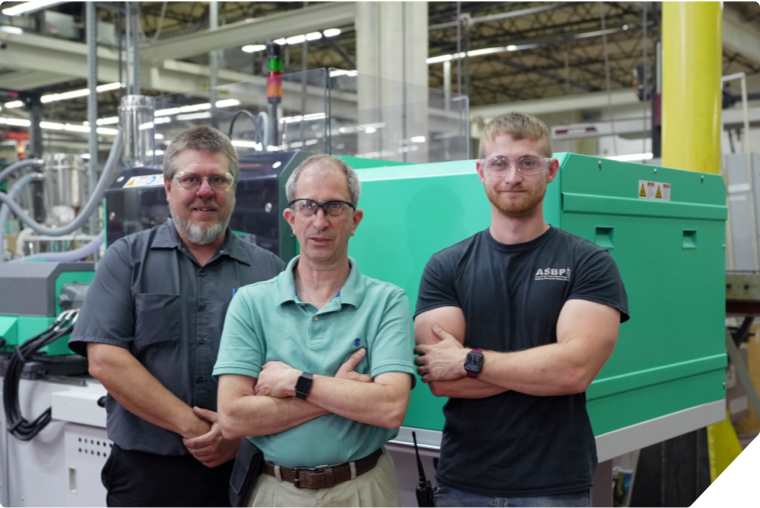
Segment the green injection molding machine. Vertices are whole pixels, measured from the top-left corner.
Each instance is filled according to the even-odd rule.
[[[91,283],[95,273],[94,264],[90,262],[57,263],[53,262],[29,262],[27,263],[0,263],[0,336],[5,342],[0,351],[8,353],[13,351],[14,347],[23,343],[48,328],[64,309],[62,305],[67,296],[62,297],[66,285]],[[49,356],[72,355],[67,345],[69,336],[58,339],[41,350]]]
[[[543,208],[548,223],[607,248],[618,264],[628,294],[631,320],[622,325],[615,352],[587,392],[588,409],[599,446],[601,436],[612,437],[606,455],[600,449],[600,461],[722,420],[725,412],[725,251],[726,189],[720,176],[562,153],[554,155],[561,161],[558,177],[548,186]],[[490,205],[476,171],[475,160],[358,170],[362,186],[360,205],[366,215],[348,251],[366,275],[402,286],[414,308],[422,272],[431,255],[490,226]],[[440,432],[443,425],[442,407],[446,399],[433,397],[427,386],[419,382],[412,395],[404,427]],[[615,434],[625,428],[633,433]]]

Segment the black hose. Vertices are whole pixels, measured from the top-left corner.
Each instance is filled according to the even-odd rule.
[[[76,314],[71,313],[66,320],[69,324],[61,329],[61,319],[57,320],[44,331],[28,340],[22,346],[16,346],[15,351],[9,361],[5,375],[3,390],[3,404],[5,412],[7,430],[20,441],[30,441],[43,429],[49,424],[52,418],[52,411],[50,407],[31,422],[25,419],[21,412],[19,400],[19,388],[21,376],[24,367],[34,353],[58,339],[72,333],[74,326],[72,319]]]

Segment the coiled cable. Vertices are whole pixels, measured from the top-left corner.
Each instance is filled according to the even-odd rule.
[[[25,419],[21,412],[19,400],[19,388],[21,376],[24,367],[34,353],[58,339],[71,333],[79,313],[78,309],[63,312],[46,330],[28,340],[22,346],[16,346],[14,352],[9,361],[4,378],[3,395],[3,402],[6,419],[6,425],[8,432],[21,441],[30,441],[52,421],[52,408],[47,409],[31,422]]]

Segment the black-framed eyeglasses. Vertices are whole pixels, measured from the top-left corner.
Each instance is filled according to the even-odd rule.
[[[289,207],[293,209],[297,213],[306,216],[316,215],[319,209],[322,208],[325,214],[333,217],[337,217],[341,215],[349,208],[356,210],[356,206],[349,202],[340,200],[330,200],[321,202],[306,198],[300,198],[294,200],[289,203]]]
[[[216,191],[225,192],[230,190],[234,184],[234,177],[229,173],[212,175],[208,177],[200,177],[194,174],[185,172],[181,172],[173,178],[182,190],[191,191],[197,191],[200,187],[204,179],[208,181],[209,186]]]
[[[501,156],[494,156],[480,161],[482,167],[484,171],[492,174],[501,175],[507,173],[512,165],[514,164],[519,172],[525,175],[534,175],[542,172],[548,167],[548,163],[553,159],[539,156],[523,156],[515,160]]]

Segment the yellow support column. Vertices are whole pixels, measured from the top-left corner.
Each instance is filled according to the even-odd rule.
[[[662,78],[663,89],[662,100],[662,152],[663,166],[707,173],[720,174],[721,134],[722,21],[722,10],[719,2],[663,2],[662,7],[662,25],[663,55]]]

